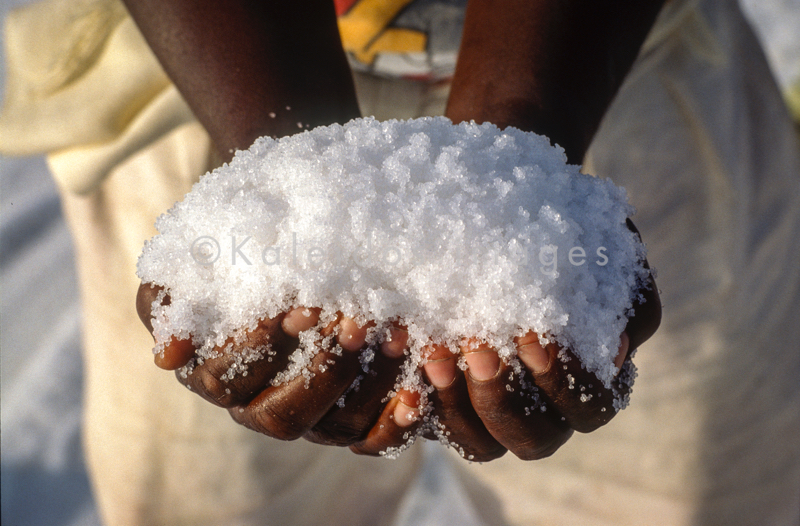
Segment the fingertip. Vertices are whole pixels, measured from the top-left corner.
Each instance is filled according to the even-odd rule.
[[[166,370],[175,370],[184,366],[193,358],[195,351],[194,345],[192,343],[191,339],[185,339],[179,340],[173,336],[169,344],[167,344],[161,352],[154,355],[154,361],[157,366]]]
[[[438,389],[444,389],[450,386],[455,381],[457,373],[457,366],[455,356],[446,346],[438,345],[429,345],[424,350],[427,355],[427,362],[423,365],[423,369],[431,385]]]
[[[352,318],[343,317],[339,322],[340,329],[337,335],[337,341],[342,348],[348,351],[358,351],[363,347],[366,341],[368,328],[374,324],[367,323],[361,328]]]
[[[298,307],[288,311],[281,322],[281,326],[284,332],[288,335],[296,338],[302,332],[316,326],[319,320],[321,309],[315,308]]]
[[[418,421],[420,416],[419,402],[420,394],[404,390],[401,390],[396,397],[397,402],[393,411],[393,419],[396,425],[403,428],[408,427]]]
[[[496,351],[487,344],[479,342],[473,339],[465,339],[461,345],[461,351],[464,355],[468,366],[468,372],[473,379],[479,381],[485,381],[494,378],[499,372],[502,363]]]
[[[541,345],[538,335],[530,330],[527,334],[516,339],[517,351],[518,356],[525,366],[536,374],[540,374],[546,372],[550,366],[550,355],[545,348]]]
[[[621,336],[619,349],[614,361],[615,366],[619,370],[622,366],[628,354],[630,346],[630,339],[627,332],[623,332]]]
[[[388,338],[381,343],[381,352],[386,356],[390,358],[398,358],[404,355],[409,336],[407,331],[404,327],[398,326],[393,326],[388,329],[389,334]]]

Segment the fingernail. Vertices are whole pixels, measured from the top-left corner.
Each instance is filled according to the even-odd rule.
[[[393,412],[394,422],[400,427],[407,427],[413,424],[419,418],[420,412],[418,408],[409,406],[399,400],[398,401]]]
[[[437,345],[425,348],[429,353],[427,361],[423,367],[426,375],[431,384],[438,389],[443,389],[451,385],[455,380],[457,374],[455,356],[447,347]]]
[[[548,352],[541,344],[537,334],[533,332],[529,332],[524,336],[517,339],[517,346],[518,356],[525,366],[536,374],[540,374],[548,370],[550,363],[550,357]]]
[[[499,371],[501,362],[497,352],[485,344],[476,345],[475,342],[468,341],[462,345],[462,352],[465,356],[468,367],[469,373],[475,380],[484,381],[495,377]]]
[[[339,323],[340,330],[337,336],[337,341],[342,348],[348,351],[357,351],[362,348],[366,340],[367,332],[367,324],[363,327],[359,327],[357,323],[353,320],[345,317]]]
[[[403,356],[408,340],[408,333],[405,329],[398,327],[389,327],[389,337],[381,343],[381,350],[384,355],[391,358],[398,358]]]
[[[619,369],[621,368],[628,353],[630,342],[627,332],[623,332],[621,336],[621,340],[618,353],[614,361],[615,366]]]
[[[297,337],[300,333],[313,327],[319,322],[320,308],[311,308],[299,307],[289,311],[283,319],[281,325],[285,333],[293,337]]]

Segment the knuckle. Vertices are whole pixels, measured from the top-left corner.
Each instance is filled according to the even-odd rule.
[[[536,384],[545,400],[549,400],[570,427],[582,433],[587,433],[595,430],[610,421],[616,414],[613,404],[615,397],[614,393],[603,385],[596,375],[583,369],[576,357],[570,353],[570,359],[559,367],[535,377]]]
[[[231,407],[234,403],[232,392],[223,381],[219,379],[207,369],[204,368],[199,370],[196,369],[192,374],[194,378],[193,384],[199,394],[209,401],[221,407]]]
[[[357,429],[332,428],[326,425],[316,426],[303,436],[309,441],[326,445],[343,446],[349,446],[358,442],[361,438],[361,434]]]
[[[293,441],[299,439],[306,433],[306,429],[299,429],[295,426],[284,422],[281,422],[276,425],[275,421],[271,420],[269,425],[262,424],[265,430],[264,433],[276,439],[286,441]]]
[[[539,437],[532,439],[523,441],[508,448],[512,453],[519,458],[526,461],[539,460],[552,456],[572,435],[572,430],[565,433],[554,433],[545,438]]]
[[[358,455],[367,456],[371,456],[375,457],[379,456],[379,452],[372,449],[366,448],[363,443],[357,443],[349,446],[350,451]]]
[[[300,438],[303,434],[276,414],[262,407],[234,408],[229,408],[229,413],[236,422],[251,430],[279,440],[290,441]]]
[[[613,408],[601,412],[599,408],[592,408],[591,410],[575,411],[566,419],[572,428],[581,433],[590,433],[609,422],[616,414]]]
[[[153,332],[152,321],[152,304],[155,300],[163,287],[151,284],[152,283],[141,283],[137,292],[136,301],[136,308],[138,316],[149,332]]]
[[[561,446],[559,445],[551,447],[516,447],[511,450],[519,459],[526,461],[540,460],[551,456]]]
[[[286,411],[279,403],[276,408],[270,402],[258,404],[257,408],[252,413],[252,420],[260,432],[276,439],[287,441],[291,441],[301,438],[308,430],[310,426],[304,425],[302,416],[291,410]]]
[[[498,447],[477,451],[470,450],[465,452],[465,455],[468,460],[475,462],[488,462],[501,457],[507,452],[506,448],[498,445]]]

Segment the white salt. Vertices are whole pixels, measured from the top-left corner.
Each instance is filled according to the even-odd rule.
[[[408,386],[413,385],[423,346],[435,341],[456,349],[462,337],[474,337],[495,347],[506,360],[514,356],[513,338],[531,330],[570,349],[607,387],[618,372],[613,363],[637,291],[646,278],[643,246],[624,222],[633,212],[624,192],[610,181],[581,174],[578,166],[567,165],[563,149],[551,146],[547,138],[511,128],[501,130],[491,124],[452,124],[445,117],[381,122],[368,118],[311,130],[279,140],[261,138],[247,151],[239,151],[230,163],[204,176],[184,199],[156,221],[160,233],[146,244],[138,265],[139,278],[165,287],[171,298],[170,305],[157,308],[153,324],[157,343],[191,336],[205,358],[215,347],[257,325],[257,321],[297,306],[322,307],[321,325],[338,311],[361,322],[373,320],[379,325],[370,333],[373,344],[386,336],[389,321],[408,326],[410,351],[405,368]],[[301,348],[277,382],[302,374],[310,378],[309,362],[319,343],[318,330],[301,336]],[[232,375],[269,350],[260,349],[235,364]]]

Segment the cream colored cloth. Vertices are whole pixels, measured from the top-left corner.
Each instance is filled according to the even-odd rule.
[[[792,129],[756,44],[732,0],[712,2],[672,1],[666,8],[590,150],[591,170],[626,186],[640,211],[635,218],[658,270],[665,315],[661,331],[636,355],[640,371],[630,407],[599,432],[576,436],[550,459],[526,464],[509,455],[487,465],[452,463],[478,504],[476,510],[490,524],[701,525],[796,525],[800,499],[799,327],[795,317],[800,308],[800,164]],[[10,63],[9,92],[31,95],[9,97],[0,122],[0,150],[17,152],[46,151],[64,193],[65,206],[76,239],[86,317],[86,432],[87,456],[103,518],[109,524],[373,524],[390,521],[399,496],[417,467],[416,448],[396,462],[357,458],[343,450],[269,440],[234,425],[226,414],[182,389],[172,377],[152,366],[149,337],[138,322],[132,301],[138,284],[132,269],[144,240],[153,234],[153,219],[180,197],[209,165],[209,139],[196,123],[182,120],[186,107],[170,86],[117,95],[129,82],[113,80],[129,70],[120,66],[97,87],[96,69],[115,62],[117,46],[125,44],[154,64],[139,39],[121,37],[133,27],[111,1],[79,3],[86,18],[52,30],[53,40],[74,39],[77,60],[30,57]],[[357,82],[364,112],[383,118],[440,111],[446,93],[410,84],[393,84],[359,76]],[[41,34],[42,9],[67,9],[68,2],[54,0],[9,18],[9,38],[24,43]],[[157,84],[164,74],[131,68],[130,75]],[[60,89],[37,91],[38,79],[57,78]],[[40,64],[75,65],[59,77]],[[27,73],[26,60],[36,65],[37,75]],[[57,45],[46,51],[62,57]]]
[[[0,149],[5,153],[51,152],[47,160],[61,189],[65,213],[73,234],[78,262],[84,317],[85,387],[84,437],[87,463],[101,517],[106,525],[318,525],[323,517],[326,525],[389,524],[419,461],[416,453],[395,462],[357,456],[342,448],[324,448],[304,441],[280,442],[252,432],[234,423],[226,411],[207,403],[178,384],[173,375],[153,366],[152,340],[137,318],[134,300],[139,283],[134,267],[145,240],[155,235],[154,219],[187,193],[196,179],[210,168],[210,140],[158,66],[135,27],[116,1],[76,2],[54,0],[16,12],[8,18],[9,93],[0,123]],[[40,39],[35,50],[27,47]]]
[[[523,525],[670,526],[797,525],[800,517],[800,334],[797,318],[800,308],[800,156],[791,123],[753,35],[732,0],[700,2],[673,2],[667,5],[589,150],[586,170],[609,177],[626,188],[639,211],[633,218],[647,244],[649,261],[657,270],[664,312],[662,327],[634,358],[639,370],[630,406],[605,427],[589,435],[576,435],[550,459],[527,464],[505,457],[484,466],[465,466],[463,471],[490,486],[500,497],[511,523]]]
[[[268,439],[234,423],[225,410],[215,407],[179,385],[173,375],[155,367],[148,349],[153,342],[138,320],[133,301],[139,283],[134,266],[145,240],[154,234],[153,219],[179,199],[208,164],[209,140],[197,123],[182,126],[115,168],[97,190],[86,196],[63,193],[65,212],[74,234],[83,301],[86,375],[84,435],[87,461],[101,515],[107,525],[169,524],[207,525],[318,524],[321,516],[327,524],[388,524],[416,464],[413,454],[396,463],[355,456],[346,449],[320,447],[304,441],[284,442]]]
[[[6,20],[6,53],[9,72],[3,111],[0,115],[0,150],[9,155],[24,155],[47,152],[55,175],[60,185],[71,192],[88,193],[117,165],[179,126],[194,121],[192,113],[171,84],[120,2],[113,0],[58,0],[38,3],[11,13]]]

